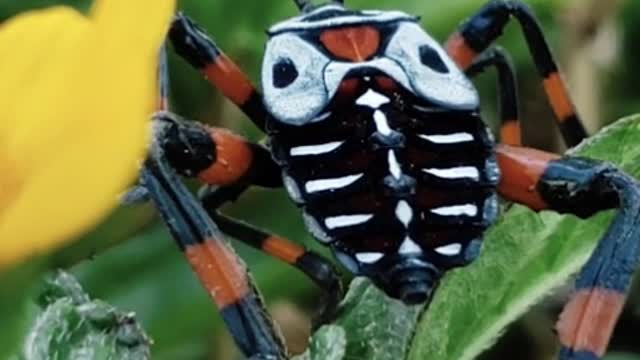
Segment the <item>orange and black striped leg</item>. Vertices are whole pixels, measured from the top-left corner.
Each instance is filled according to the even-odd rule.
[[[630,285],[632,276],[640,261],[640,184],[608,163],[575,157],[560,157],[537,150],[500,145],[497,152],[498,161],[502,172],[502,179],[498,190],[508,198],[536,209],[549,209],[582,217],[588,217],[601,210],[613,208],[618,208],[617,214],[588,261],[579,273],[571,299],[562,312],[557,328],[562,347],[558,357],[562,360],[595,360],[603,356],[625,301],[625,295]]]
[[[323,307],[317,319],[315,319],[316,325],[321,325],[333,319],[335,312],[343,294],[341,281],[336,270],[330,262],[320,255],[306,249],[300,245],[284,238],[263,231],[246,223],[230,218],[218,213],[212,209],[207,209],[210,214],[222,232],[294,267],[306,274],[313,282],[325,292],[326,298],[322,303]]]
[[[238,106],[253,122],[259,128],[264,131],[267,114],[261,96],[248,78],[233,61],[229,59],[213,41],[206,34],[204,30],[183,14],[178,13],[172,22],[169,32],[169,38],[177,53],[194,67],[203,73],[212,86],[220,90],[222,94]]]
[[[142,172],[142,180],[174,238],[200,280],[215,302],[226,324],[236,343],[245,356],[257,359],[286,359],[286,352],[282,339],[266,312],[260,296],[257,292],[244,264],[228,245],[220,231],[195,198],[179,180],[162,158],[162,153],[156,144],[152,150],[152,156],[147,162]]]
[[[466,74],[471,77],[483,72],[490,66],[495,67],[498,76],[498,80],[497,84],[499,97],[499,109],[501,122],[500,131],[500,139],[502,143],[518,146],[522,144],[521,137],[521,130],[519,121],[518,96],[515,72],[510,57],[502,48],[494,47],[487,50],[477,57],[467,69]]]
[[[486,49],[501,35],[504,28],[513,16],[520,24],[532,56],[539,73],[544,79],[544,88],[557,119],[560,130],[567,145],[572,146],[576,145],[583,139],[587,137],[587,133],[576,112],[575,107],[570,98],[565,84],[560,75],[555,61],[538,22],[529,7],[521,1],[513,0],[491,0],[473,16],[461,25],[458,31],[449,38],[446,45],[447,52],[462,69],[467,69],[476,57]]]
[[[193,121],[186,121],[169,112],[159,112],[154,115],[154,136],[162,150],[164,156],[175,171],[184,176],[197,178],[203,183],[212,185],[223,186],[250,184],[268,187],[278,187],[282,186],[281,172],[268,151],[260,145],[251,143],[242,137],[233,133],[226,129],[209,127]]]
[[[316,323],[322,324],[332,319],[343,294],[341,282],[337,272],[328,260],[317,254],[307,250],[300,245],[278,236],[263,231],[250,225],[225,216],[219,213],[218,209],[227,202],[235,200],[240,194],[246,190],[247,185],[237,185],[219,188],[206,188],[200,195],[203,206],[212,218],[224,233],[295,267],[304,273],[324,291],[327,297]]]

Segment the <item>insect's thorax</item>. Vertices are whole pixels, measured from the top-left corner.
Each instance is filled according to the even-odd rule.
[[[315,121],[303,126],[292,126],[273,120],[270,126],[271,147],[276,161],[282,166],[285,185],[291,197],[301,206],[308,229],[320,241],[331,246],[340,260],[354,272],[367,274],[386,264],[391,266],[408,258],[426,262],[440,271],[466,264],[475,258],[483,232],[495,219],[497,208],[495,189],[498,179],[498,172],[493,152],[494,144],[490,134],[476,111],[449,110],[419,99],[384,76],[373,76],[344,83],[338,96]]]

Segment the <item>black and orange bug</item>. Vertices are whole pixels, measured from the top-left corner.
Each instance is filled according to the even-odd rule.
[[[142,172],[142,181],[188,261],[215,302],[241,351],[250,359],[287,359],[285,347],[264,308],[246,268],[223,239],[228,234],[302,270],[329,294],[328,315],[341,297],[341,283],[330,262],[290,241],[262,231],[217,212],[219,207],[251,186],[284,187],[302,211],[308,230],[321,242],[331,247],[339,262],[355,274],[366,276],[389,295],[408,304],[427,303],[445,271],[471,263],[479,254],[483,233],[498,216],[497,195],[537,210],[548,209],[585,217],[604,209],[618,208],[618,214],[578,277],[572,297],[562,314],[557,328],[562,347],[559,359],[598,359],[604,354],[640,254],[640,187],[636,181],[609,164],[577,157],[563,157],[521,146],[514,74],[505,52],[491,45],[512,18],[520,25],[566,143],[573,146],[586,136],[538,23],[529,8],[520,1],[490,0],[441,46],[419,26],[416,17],[399,11],[349,10],[339,0],[316,6],[305,0],[295,0],[302,14],[270,27],[264,56],[261,94],[235,64],[190,19],[179,13],[174,19],[168,37],[175,50],[236,105],[268,136],[268,146],[255,145],[228,131],[182,120],[167,110],[167,74],[161,69],[161,111],[154,116],[154,139],[150,156]],[[492,66],[499,74],[502,143],[496,144],[480,116],[478,93],[468,78]],[[176,174],[198,178],[209,186],[198,201],[181,182]]]

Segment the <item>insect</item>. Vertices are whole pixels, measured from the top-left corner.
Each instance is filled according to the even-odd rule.
[[[585,217],[604,209],[618,208],[617,216],[578,277],[573,294],[557,326],[562,348],[559,359],[597,359],[604,354],[639,255],[636,245],[640,237],[640,190],[635,180],[606,163],[575,157],[562,157],[521,146],[515,80],[506,52],[491,45],[512,18],[519,22],[565,141],[573,146],[586,136],[541,30],[528,6],[519,1],[495,0],[487,2],[441,46],[421,28],[416,17],[399,11],[350,10],[339,0],[314,7],[309,1],[295,0],[302,14],[270,27],[263,62],[261,92],[192,20],[179,13],[173,20],[168,38],[177,52],[268,135],[268,147],[252,143],[226,130],[185,121],[167,110],[167,65],[161,66],[161,111],[154,116],[154,137],[150,156],[142,171],[142,182],[201,282],[210,293],[240,350],[250,359],[287,359],[286,351],[244,266],[224,240],[225,236],[236,238],[298,268],[328,293],[328,315],[342,296],[340,280],[330,262],[290,241],[221,214],[217,209],[252,186],[283,187],[300,208],[308,229],[318,241],[330,247],[338,261],[353,273],[367,277],[390,296],[409,304],[427,303],[445,271],[471,263],[479,254],[483,233],[498,216],[497,195],[537,210],[548,209]],[[479,97],[469,77],[493,67],[499,74],[501,142],[496,144],[479,114]],[[198,178],[210,187],[196,200],[176,175]]]

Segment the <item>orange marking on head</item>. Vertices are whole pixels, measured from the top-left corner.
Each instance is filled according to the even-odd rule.
[[[625,303],[625,294],[613,290],[598,288],[581,290],[575,293],[563,311],[556,326],[562,345],[577,351],[589,351],[601,357],[605,353],[616,323]]]
[[[216,128],[212,128],[210,132],[213,140],[216,146],[216,161],[208,168],[202,171],[197,177],[206,184],[223,185],[228,185],[235,182],[247,173],[251,165],[253,158],[253,152],[249,144],[241,137],[232,133],[226,129]]]
[[[240,261],[238,257],[224,244],[217,240],[206,240],[202,244],[187,246],[185,250],[185,254],[193,270],[220,309],[236,303],[249,294],[250,290],[245,266]]]
[[[496,150],[497,159],[501,174],[498,190],[500,194],[511,200],[526,204],[529,207],[535,210],[541,210],[548,207],[537,191],[537,185],[549,162],[560,157],[558,155],[544,152],[536,149],[516,147],[503,144],[499,144]]]
[[[543,84],[553,110],[559,121],[561,122],[575,114],[575,108],[571,101],[562,79],[559,73],[555,72],[544,79]]]
[[[230,99],[231,101],[240,106],[246,103],[255,91],[255,89],[251,82],[237,66],[236,64],[223,54],[216,58],[214,63],[210,64],[203,69],[203,72],[208,81],[222,92],[224,96]]]
[[[270,238],[265,239],[262,245],[262,249],[269,254],[290,264],[294,264],[305,252],[304,248],[296,244],[290,242],[286,240],[275,236],[268,237]]]
[[[454,33],[447,41],[445,47],[448,54],[457,64],[463,70],[468,68],[471,64],[478,54],[471,48],[469,46],[466,41],[462,35],[458,33]]]
[[[520,124],[516,119],[503,122],[500,129],[500,141],[503,143],[508,145],[519,146],[522,144],[521,135],[521,129]]]
[[[320,36],[320,41],[329,52],[338,58],[355,62],[361,62],[366,60],[376,53],[380,45],[380,33],[375,27],[369,26],[355,26],[353,27],[346,27],[324,30]]]

